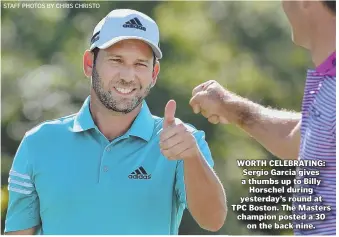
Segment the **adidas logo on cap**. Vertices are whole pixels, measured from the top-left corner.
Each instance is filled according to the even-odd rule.
[[[141,30],[146,31],[146,28],[145,28],[137,17],[134,18],[126,22],[123,26],[125,28],[135,28]]]
[[[147,173],[143,167],[141,165],[140,167],[131,173],[128,177],[130,179],[151,179],[151,175]]]

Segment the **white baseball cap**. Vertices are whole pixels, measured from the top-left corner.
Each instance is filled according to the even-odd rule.
[[[155,21],[148,16],[140,12],[134,10],[126,9],[118,9],[112,11],[96,25],[92,36],[90,50],[92,50],[95,48],[105,49],[118,42],[123,40],[130,39],[135,39],[140,40],[148,44],[152,49],[155,55],[158,59],[162,59],[162,53],[160,49],[159,38],[159,30],[157,25]]]

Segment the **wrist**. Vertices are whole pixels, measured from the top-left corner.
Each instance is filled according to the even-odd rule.
[[[189,164],[196,163],[201,157],[201,153],[198,147],[196,148],[195,148],[193,152],[192,152],[190,156],[189,156],[184,159],[183,158],[184,163]]]
[[[222,116],[226,118],[229,122],[230,123],[234,124],[240,127],[248,126],[254,122],[255,121],[256,111],[256,107],[254,103],[246,99],[235,94],[230,94],[232,95],[228,95],[228,97],[224,97],[223,101],[223,105],[221,110],[222,112]]]
[[[236,125],[243,129],[246,128],[253,126],[253,125],[257,120],[260,113],[260,107],[256,104],[244,98],[241,98],[236,106],[237,110],[236,114],[237,119],[236,120]]]
[[[230,94],[225,92],[224,96],[221,97],[221,101],[219,109],[219,116],[224,118],[231,124],[236,124],[241,123],[241,112],[243,105],[242,107],[241,101],[236,95]]]

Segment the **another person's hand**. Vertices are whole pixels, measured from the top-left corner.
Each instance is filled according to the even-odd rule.
[[[216,124],[221,123],[225,124],[230,123],[236,123],[238,115],[236,111],[235,104],[237,96],[224,88],[217,82],[213,80],[201,84],[194,88],[192,92],[192,97],[189,103],[196,114],[200,112],[203,116],[207,118],[210,123]]]
[[[164,120],[163,125],[163,129],[160,135],[160,146],[162,154],[171,160],[183,160],[192,158],[197,157],[200,153],[199,149],[194,136],[185,126],[183,122],[178,119],[175,119],[176,103],[174,100],[170,100],[167,104],[165,108]]]

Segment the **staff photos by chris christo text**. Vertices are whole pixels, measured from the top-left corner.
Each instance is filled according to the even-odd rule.
[[[247,229],[280,229],[284,230],[293,229],[314,229],[317,227],[310,223],[306,222],[312,220],[318,221],[325,220],[327,212],[331,211],[331,206],[327,206],[323,204],[323,197],[314,195],[314,188],[322,184],[322,180],[319,179],[320,171],[316,168],[326,166],[326,162],[319,160],[256,160],[237,160],[238,167],[242,167],[242,175],[248,179],[242,179],[241,183],[248,187],[248,197],[241,197],[237,204],[232,205],[232,210],[237,212],[237,220],[257,221],[261,223],[257,224],[248,224]]]
[[[31,1],[33,2],[3,2],[1,5],[3,9],[73,9],[71,8],[80,9],[95,9],[100,8],[100,3],[82,2],[78,2],[74,3],[70,2],[35,2]]]

